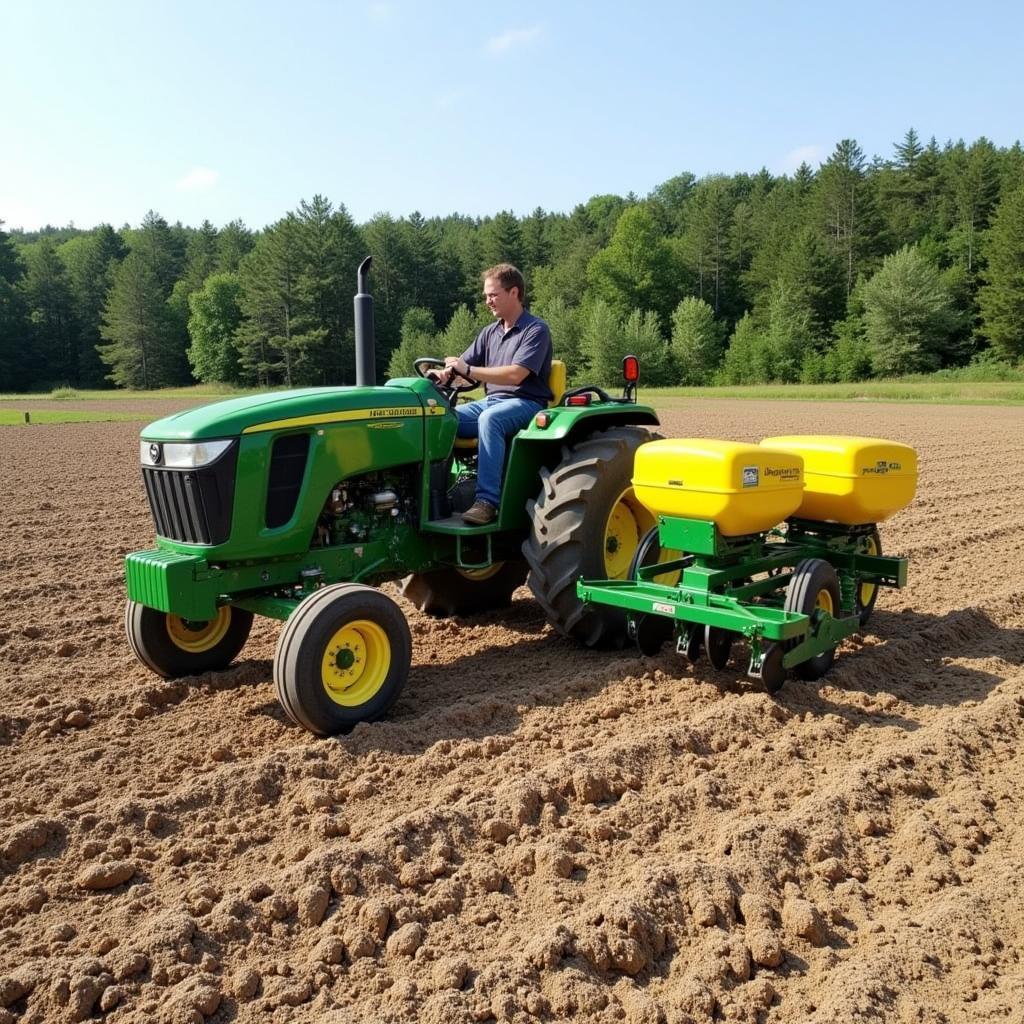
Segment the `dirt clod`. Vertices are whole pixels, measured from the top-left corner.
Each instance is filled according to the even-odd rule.
[[[136,874],[137,866],[133,861],[111,861],[106,863],[93,864],[87,867],[78,875],[77,882],[80,888],[88,890],[101,890],[110,889],[128,881]]]

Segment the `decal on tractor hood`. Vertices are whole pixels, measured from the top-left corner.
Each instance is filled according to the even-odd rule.
[[[439,406],[425,409],[419,406],[405,406],[401,407],[384,407],[357,409],[282,419],[248,426],[242,432],[246,434],[305,426],[320,425],[358,420],[371,420],[416,417],[427,415],[444,415],[445,409]]]

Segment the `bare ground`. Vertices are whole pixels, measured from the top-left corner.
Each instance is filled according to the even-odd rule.
[[[133,660],[122,634],[122,555],[150,543],[152,528],[137,469],[135,423],[0,429],[0,1023],[65,1021],[521,1021],[975,1022],[1024,1020],[1024,816],[1024,512],[1024,408],[724,402],[689,403],[664,414],[663,433],[748,439],[788,432],[847,432],[893,437],[919,448],[922,475],[917,500],[881,530],[885,549],[911,557],[909,587],[883,593],[867,634],[845,645],[833,671],[815,685],[790,681],[773,700],[745,678],[741,664],[720,672],[675,657],[583,652],[551,633],[524,589],[508,613],[437,622],[408,609],[416,646],[411,681],[389,721],[322,741],[290,725],[274,700],[270,669],[278,625],[259,622],[239,664],[224,673],[164,684]]]

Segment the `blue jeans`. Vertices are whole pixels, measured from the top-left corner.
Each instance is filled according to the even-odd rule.
[[[537,412],[544,408],[543,403],[521,398],[489,397],[456,407],[459,438],[478,437],[478,472],[476,499],[486,501],[496,507],[500,504],[501,480],[504,463],[507,437],[526,426]]]

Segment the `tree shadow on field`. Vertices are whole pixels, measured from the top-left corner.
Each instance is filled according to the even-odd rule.
[[[821,695],[821,689],[830,686],[876,694],[886,694],[918,707],[952,706],[985,699],[992,690],[1015,675],[1024,662],[1024,630],[1001,626],[979,607],[969,607],[938,615],[909,611],[899,612],[875,611],[865,631],[866,644],[858,650],[841,650],[832,669],[816,684],[787,683],[786,689],[795,685],[816,685],[818,700],[833,705]],[[988,660],[1014,666],[1011,671],[991,664],[982,668],[964,661],[979,662]]]

